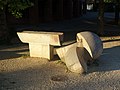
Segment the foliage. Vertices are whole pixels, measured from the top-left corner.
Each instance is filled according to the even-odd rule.
[[[109,3],[117,3],[119,1],[120,3],[120,0],[104,0],[104,2]]]
[[[22,16],[22,15],[21,11],[31,6],[33,6],[33,3],[29,1],[31,0],[0,0],[0,8],[1,10],[5,10],[8,9],[8,10],[11,14],[17,18],[23,17]]]
[[[104,0],[104,2],[109,3],[111,3],[115,1],[116,0]]]

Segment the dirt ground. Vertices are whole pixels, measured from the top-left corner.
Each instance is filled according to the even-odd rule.
[[[120,37],[118,36],[116,37],[101,37],[102,41],[103,41],[104,49],[103,53],[97,61],[98,65],[94,64],[88,67],[88,73],[84,74],[76,74],[71,72],[67,70],[66,66],[62,63],[61,63],[59,58],[56,55],[54,59],[55,60],[49,61],[47,59],[39,58],[35,58],[29,57],[28,45],[26,44],[21,44],[6,46],[0,46],[0,90],[120,90]]]

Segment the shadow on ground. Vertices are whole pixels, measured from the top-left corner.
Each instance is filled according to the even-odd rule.
[[[97,65],[93,65],[92,67],[92,64],[89,68],[90,70],[88,71],[92,72],[96,72],[109,71],[120,70],[120,46],[117,46],[115,47],[104,49],[103,53],[99,59],[97,60],[99,61],[95,61],[98,63],[98,67]]]
[[[55,61],[47,62],[48,63],[41,61],[43,59],[41,59],[36,62],[33,61],[34,65],[33,63],[34,66],[29,66],[23,65],[28,68],[23,68],[21,69],[17,67],[15,67],[19,69],[16,71],[14,71],[3,73],[1,71],[0,76],[0,81],[3,83],[0,83],[0,89],[3,90],[9,90],[7,89],[16,90],[33,90],[33,89],[37,90],[42,89],[46,90],[51,89],[51,90],[59,88],[62,90],[74,90],[72,89],[79,90],[80,88],[83,90],[85,89],[83,88],[89,88],[85,90],[89,90],[90,86],[93,90],[94,87],[92,86],[95,85],[96,90],[98,87],[96,86],[102,86],[105,81],[104,87],[103,85],[104,88],[108,88],[108,84],[113,85],[113,83],[118,82],[117,80],[119,79],[115,78],[111,79],[110,78],[105,76],[103,77],[102,76],[104,73],[101,72],[108,72],[108,73],[113,71],[120,70],[120,46],[116,46],[118,47],[115,47],[104,49],[103,55],[98,59],[99,66],[94,66],[94,65],[89,67],[89,73],[83,76],[84,75],[77,75],[71,72],[65,72],[65,68],[66,69],[62,64],[56,64]],[[52,81],[51,78],[52,80],[54,76],[57,76],[59,77],[57,79],[60,79],[62,76],[62,81],[56,81]],[[15,54],[17,52],[22,52],[25,50],[21,51],[23,50],[19,51],[12,52]],[[32,58],[29,58],[25,61],[28,62],[30,61],[28,60]],[[106,80],[101,80],[102,77]],[[96,77],[95,74],[92,72],[96,72]],[[97,85],[97,79],[99,83]],[[86,87],[88,86],[89,84],[89,87]],[[119,87],[117,86],[116,86],[117,88]],[[56,77],[55,78],[55,80],[56,80]],[[98,90],[100,90],[99,88]],[[33,59],[34,61],[34,58]],[[87,83],[87,86],[86,85]]]
[[[28,52],[28,51],[27,47],[23,47],[23,45],[14,45],[12,46],[1,46],[0,49],[0,60],[4,60],[16,58],[21,57],[23,55],[25,55],[24,52]],[[22,47],[21,48],[21,46],[22,46]]]

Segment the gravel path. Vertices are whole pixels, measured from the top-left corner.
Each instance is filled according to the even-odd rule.
[[[73,73],[67,70],[66,66],[62,63],[60,62],[58,57],[56,56],[53,61],[48,61],[47,59],[39,58],[33,58],[29,57],[28,46],[29,45],[20,45],[4,46],[0,46],[0,90],[120,90],[120,35],[116,36],[104,37],[101,37],[101,38],[103,42],[104,48],[103,54],[101,56],[97,61],[98,64],[94,64],[88,67],[88,73],[86,74],[81,74],[83,75]],[[71,21],[59,22],[58,24],[52,23],[48,25],[49,26],[43,24],[43,25],[39,27],[45,29],[47,28],[45,27],[50,28],[57,30],[66,30],[65,41],[69,39],[75,40],[75,36],[74,32],[84,30],[97,30],[97,23],[93,22],[93,23],[88,20],[90,19],[91,21],[91,17],[95,19],[92,20],[95,21],[96,13],[94,15],[91,13],[82,18],[74,19]],[[119,27],[106,25],[105,30],[109,32],[112,31],[119,31]],[[86,16],[88,18],[85,20]],[[69,37],[67,36],[69,33]],[[70,40],[68,43],[71,42]],[[70,33],[68,32],[71,31]]]
[[[114,41],[110,41],[111,38],[106,37],[108,38],[102,38],[102,39],[104,42],[104,51],[100,58],[99,58],[97,62],[100,65],[92,64],[94,65],[88,67],[89,69],[87,74],[83,74],[81,75],[77,74],[67,71],[66,66],[63,64],[59,62],[59,58],[56,57],[54,61],[49,61],[45,59],[39,58],[31,58],[27,55],[29,55],[28,49],[28,45],[24,45],[4,46],[0,46],[0,90],[120,90],[120,39],[119,41],[115,41],[115,36],[114,38]],[[117,37],[116,37],[117,40],[119,38]]]

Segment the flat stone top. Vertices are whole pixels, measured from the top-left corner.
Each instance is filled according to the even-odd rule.
[[[61,46],[61,41],[63,41],[63,33],[57,32],[49,32],[35,31],[24,31],[22,32],[17,32],[17,34],[22,42],[27,43],[35,43],[48,44],[57,46]]]
[[[38,34],[48,34],[59,35],[63,35],[63,33],[61,32],[50,32],[38,31],[25,31],[21,32],[18,33],[25,33]]]

